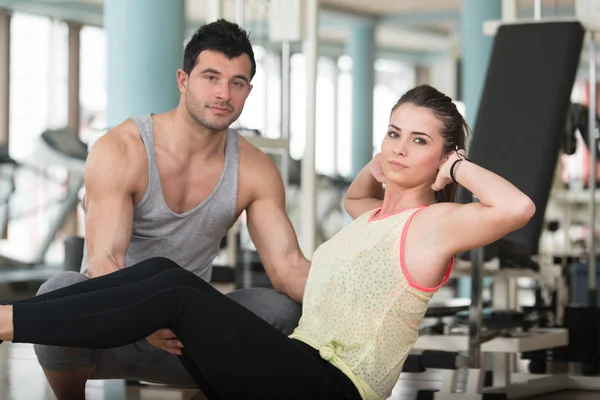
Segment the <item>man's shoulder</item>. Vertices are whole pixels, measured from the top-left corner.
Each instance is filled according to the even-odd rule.
[[[143,148],[143,143],[136,124],[133,120],[129,119],[111,129],[98,139],[92,148],[93,151],[104,153],[109,152],[124,156],[133,156],[139,153]]]
[[[114,170],[121,170],[121,173],[131,174],[125,172],[129,171],[134,175],[138,175],[144,172],[147,167],[147,153],[136,125],[133,120],[127,120],[113,128],[106,133],[95,142],[91,149],[86,162],[86,170],[101,168],[105,168],[111,164]]]
[[[271,169],[274,165],[273,160],[264,152],[260,149],[256,147],[247,140],[242,136],[240,136],[239,154],[240,158],[240,163],[249,168],[256,169]]]
[[[264,152],[250,143],[242,137],[240,140],[239,161],[239,169],[240,193],[250,193],[253,199],[262,198],[266,196],[271,196],[275,193],[279,197],[282,186],[281,175],[273,159]]]
[[[133,144],[141,142],[141,137],[138,126],[134,120],[130,118],[124,121],[107,132],[105,136],[110,136],[114,140],[118,142],[123,142],[127,144]]]
[[[86,188],[88,193],[92,187],[104,188],[108,185],[115,185],[132,194],[137,193],[146,182],[139,177],[145,176],[148,163],[145,149],[134,121],[127,120],[108,131],[94,143],[86,161]]]

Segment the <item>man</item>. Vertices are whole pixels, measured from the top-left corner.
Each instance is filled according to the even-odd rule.
[[[181,95],[178,106],[167,113],[132,118],[109,131],[93,145],[86,164],[84,208],[86,212],[86,249],[81,274],[68,272],[56,276],[40,287],[40,294],[83,280],[108,274],[154,256],[167,257],[209,281],[212,262],[217,253],[221,239],[243,211],[247,213],[248,229],[275,290],[253,289],[231,293],[231,297],[252,310],[287,334],[296,327],[300,314],[300,305],[310,264],[300,251],[295,233],[286,213],[284,187],[277,169],[269,157],[254,147],[228,127],[239,117],[252,87],[250,83],[256,69],[252,48],[245,32],[234,24],[221,20],[199,28],[185,48],[183,68],[177,71],[177,82]],[[42,346],[35,347],[38,359],[58,400],[85,398],[85,382],[90,379],[131,379],[182,386],[196,386],[177,357],[186,353],[171,331],[163,329],[134,345],[100,351]]]

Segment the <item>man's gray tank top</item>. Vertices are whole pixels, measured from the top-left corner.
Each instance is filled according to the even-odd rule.
[[[212,272],[212,262],[218,253],[221,240],[235,220],[236,214],[238,179],[238,151],[239,135],[234,129],[227,129],[224,169],[215,187],[206,199],[192,209],[182,214],[174,213],[167,205],[164,199],[159,173],[155,160],[153,133],[153,122],[150,114],[133,118],[137,125],[148,156],[148,184],[144,196],[134,208],[132,235],[126,255],[126,267],[152,257],[167,257],[209,282]],[[87,274],[88,259],[86,246],[82,263],[81,272]]]

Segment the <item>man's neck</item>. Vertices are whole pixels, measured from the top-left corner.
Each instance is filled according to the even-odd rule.
[[[217,132],[209,130],[202,126],[192,117],[188,115],[179,115],[177,109],[164,114],[164,121],[161,117],[157,122],[159,126],[158,132],[164,132],[157,140],[163,148],[165,148],[174,153],[189,157],[196,156],[209,158],[224,151],[226,135],[227,130]]]

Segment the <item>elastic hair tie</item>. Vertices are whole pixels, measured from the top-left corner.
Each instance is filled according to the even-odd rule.
[[[458,184],[454,176],[454,170],[457,163],[461,161],[470,161],[467,157],[458,152],[458,145],[456,145],[455,150],[456,153],[458,157],[458,159],[454,161],[450,169],[450,176],[453,182]]]

